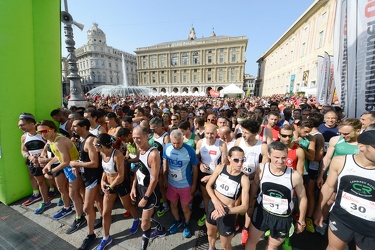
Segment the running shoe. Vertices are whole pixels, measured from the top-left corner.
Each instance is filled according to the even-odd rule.
[[[66,234],[70,234],[76,231],[87,222],[85,216],[82,215],[80,219],[75,218],[75,219],[71,226],[67,229]]]
[[[164,204],[163,204],[160,211],[157,212],[157,216],[160,218],[161,217],[167,212],[170,210],[169,206],[167,205],[168,206],[164,206]]]
[[[96,249],[97,250],[104,250],[108,245],[112,243],[112,238],[110,235],[107,240],[102,239],[101,243],[100,244]]]
[[[69,209],[62,208],[58,213],[53,216],[53,219],[58,220],[65,217],[66,216],[72,213],[73,211],[73,210],[70,206]]]
[[[36,202],[41,200],[42,198],[40,194],[37,195],[33,194],[26,200],[26,201],[22,203],[22,206],[28,206]]]
[[[307,217],[306,216],[305,222],[306,220],[306,231],[310,232],[311,233],[315,233],[315,229],[314,224],[311,218]]]
[[[102,219],[104,218],[101,217],[97,219],[96,218],[94,225],[94,229],[96,229],[102,227]]]
[[[198,221],[197,223],[199,227],[200,226],[201,228],[201,226],[205,225],[206,218],[206,214],[204,214]]]
[[[186,223],[185,221],[184,225],[183,236],[185,238],[190,238],[192,235],[190,228],[190,227],[189,223]]]
[[[249,231],[245,229],[242,230],[242,232],[241,243],[244,247],[248,239],[249,235]]]
[[[127,218],[131,216],[131,213],[128,211],[127,210],[124,214],[124,217]]]
[[[79,250],[88,250],[90,247],[91,246],[95,243],[96,239],[96,236],[93,232],[93,234],[89,235],[86,236],[82,244],[78,249]]]
[[[55,190],[53,191],[48,191],[48,199],[49,201],[52,200],[57,193]]]
[[[132,226],[130,230],[130,235],[133,235],[134,234],[138,231],[138,227],[140,223],[140,220],[138,219],[134,219],[133,222]]]
[[[164,227],[159,228],[159,226],[156,226],[158,227],[154,227],[156,228],[151,232],[150,239],[154,239],[160,237],[164,237],[166,234],[166,229],[165,231]]]
[[[43,212],[45,209],[46,208],[50,206],[51,206],[51,201],[47,201],[49,202],[41,202],[41,203],[38,208],[34,211],[35,214],[39,214],[43,213]]]
[[[57,206],[63,206],[64,204],[62,198],[60,197],[57,203]]]
[[[182,226],[182,222],[181,220],[179,221],[175,221],[168,230],[170,234],[175,234],[180,226]]]
[[[285,239],[282,245],[282,249],[285,250],[291,250],[293,249],[290,242],[290,238],[288,237],[286,238]]]

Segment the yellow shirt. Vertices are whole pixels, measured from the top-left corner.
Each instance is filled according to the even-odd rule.
[[[56,142],[58,138],[64,137],[66,136],[61,135],[57,135],[53,143],[50,144],[50,148],[53,154],[58,158],[60,162],[63,162],[63,160],[59,151],[57,150],[56,146]],[[69,152],[70,156],[70,160],[74,161],[79,159],[79,153],[73,142],[70,140],[69,140],[72,144],[72,146]]]

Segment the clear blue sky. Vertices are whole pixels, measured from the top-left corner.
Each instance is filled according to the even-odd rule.
[[[208,37],[214,28],[216,35],[239,36],[245,35],[249,39],[246,54],[247,62],[245,72],[252,75],[257,75],[257,59],[275,43],[280,37],[302,14],[315,0],[234,0],[230,1],[218,0],[214,1],[204,0],[190,0],[186,1],[176,0],[152,0],[135,1],[123,0],[68,0],[69,13],[73,16],[74,20],[85,25],[83,32],[74,27],[74,35],[77,48],[87,43],[87,30],[92,27],[94,22],[98,23],[100,28],[106,33],[107,45],[134,54],[136,48],[149,46],[164,42],[174,41],[187,39],[191,25],[193,25],[198,38]],[[65,37],[62,30],[62,52],[64,56],[67,54],[64,41]],[[62,0],[62,10],[64,10],[64,0]]]

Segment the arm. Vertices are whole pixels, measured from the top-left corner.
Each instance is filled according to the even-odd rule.
[[[99,164],[99,157],[93,144],[94,138],[92,136],[88,138],[87,139],[84,146],[84,150],[88,153],[90,161],[88,162],[70,161],[70,166],[73,167],[80,168],[78,167],[91,168],[98,168]]]
[[[259,187],[260,183],[260,179],[264,168],[264,164],[260,164],[260,166],[256,171],[255,176],[251,184],[250,190],[249,201],[249,207],[247,213],[250,218],[251,218],[253,211],[253,207]]]
[[[224,165],[229,163],[228,160],[228,152],[226,143],[225,143],[222,141],[220,141],[220,147],[219,145],[222,154],[221,157],[221,164]]]
[[[167,186],[168,182],[168,162],[166,158],[164,158],[163,161],[163,172],[164,182]]]
[[[215,210],[217,210],[219,217],[222,216],[224,216],[226,214],[224,208],[227,206],[223,204],[217,197],[213,189],[213,185],[216,180],[218,176],[221,172],[224,166],[225,165],[217,165],[213,173],[207,183],[206,188],[207,192],[211,199],[215,207]]]
[[[249,178],[244,175],[243,175],[241,179],[242,192],[241,195],[241,205],[229,208],[228,214],[239,214],[247,211],[247,210],[249,206],[249,201],[250,183]]]
[[[267,144],[265,144],[263,143],[261,147],[262,160],[261,164],[262,162],[263,164],[267,162],[270,162],[270,159],[268,157],[268,148]]]
[[[52,174],[57,172],[65,168],[65,167],[69,166],[71,160],[69,150],[70,152],[71,147],[75,147],[74,146],[71,140],[65,137],[60,137],[56,142],[56,148],[60,153],[62,160],[59,165],[54,168],[50,171]]]
[[[310,161],[313,161],[315,157],[315,149],[316,141],[315,137],[310,135],[309,138],[310,142],[309,146],[307,150],[303,149],[305,153],[305,158]]]
[[[192,195],[195,191],[197,186],[198,178],[198,167],[197,165],[193,165],[192,168],[192,172],[193,172],[192,176],[192,180],[191,193]]]
[[[98,134],[107,133],[106,129],[102,126],[100,126],[98,130]]]
[[[320,135],[321,136],[318,135],[317,139],[316,137],[316,145],[315,156],[314,161],[321,161],[322,157],[323,159],[324,153],[324,137]]]
[[[322,187],[320,193],[319,202],[318,202],[314,216],[316,226],[317,225],[322,226],[323,217],[322,212],[323,207],[324,207],[332,195],[336,188],[338,177],[343,167],[345,160],[345,156],[337,156],[332,159],[330,170],[326,181]]]
[[[295,226],[297,234],[298,233],[302,232],[305,228],[306,224],[305,225],[305,220],[307,208],[307,198],[305,190],[303,183],[303,179],[302,176],[295,172],[293,172],[292,176],[292,180],[294,188],[295,191],[298,198],[299,204],[299,213],[300,213],[298,222],[297,222]]]
[[[304,175],[304,171],[305,157],[305,152],[302,148],[298,147],[296,151],[297,159],[298,157],[296,169],[298,173],[302,176]]]
[[[169,134],[167,134],[163,139],[164,145],[165,145],[171,142]]]
[[[329,146],[327,150],[326,154],[323,159],[321,167],[320,167],[317,179],[317,185],[319,188],[322,187],[323,181],[323,176],[330,164],[332,158],[335,151],[335,145],[337,142],[339,138],[339,136],[334,136],[336,137],[332,137],[329,142]]]

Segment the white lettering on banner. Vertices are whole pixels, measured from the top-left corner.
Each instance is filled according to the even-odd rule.
[[[341,198],[340,206],[349,213],[353,215],[354,216],[361,218],[368,221],[372,221],[375,222],[375,203],[356,196],[355,196],[343,191]]]
[[[224,176],[223,174],[220,174],[216,180],[216,187],[215,189],[220,193],[228,197],[232,197],[234,196],[237,189],[238,183],[228,178],[228,176]]]
[[[282,215],[287,214],[288,208],[288,200],[286,199],[279,198],[266,195],[267,194],[263,194],[262,199],[263,208],[272,213],[278,214]]]
[[[146,176],[139,170],[136,172],[137,181],[139,185],[140,183],[140,185],[144,186],[144,180]]]
[[[173,169],[169,168],[169,174],[170,178],[176,181],[182,180],[183,179],[182,177],[182,173],[181,169]]]

